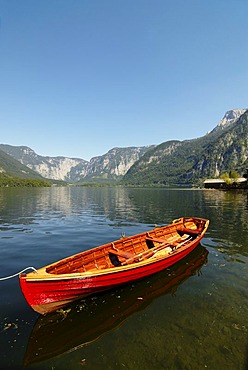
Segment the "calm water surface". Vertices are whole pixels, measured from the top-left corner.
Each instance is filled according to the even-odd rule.
[[[10,276],[28,266],[40,267],[61,258],[118,238],[123,233],[130,235],[150,229],[157,225],[166,224],[181,216],[197,216],[211,219],[210,227],[201,244],[187,259],[170,269],[130,285],[74,303],[63,313],[56,313],[42,317],[30,309],[22,295],[17,277],[0,282],[0,369],[128,369],[133,370],[176,369],[217,369],[246,370],[248,366],[248,193],[226,192],[206,190],[91,188],[70,188],[30,189],[0,189],[0,277]]]

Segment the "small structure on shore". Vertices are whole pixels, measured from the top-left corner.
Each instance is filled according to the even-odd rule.
[[[211,189],[248,189],[248,177],[242,177],[234,179],[233,180],[233,181],[229,183],[228,184],[225,180],[218,178],[220,179],[206,179],[204,182],[204,188]]]
[[[224,180],[220,179],[206,179],[204,182],[204,187],[207,188],[221,189],[222,188],[226,185],[226,182]]]

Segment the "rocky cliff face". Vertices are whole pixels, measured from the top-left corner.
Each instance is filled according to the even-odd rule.
[[[226,112],[224,116],[217,125],[212,132],[216,132],[220,130],[222,130],[226,128],[230,125],[234,123],[238,120],[241,115],[245,113],[246,109],[234,109]]]
[[[24,165],[14,158],[6,153],[6,152],[0,149],[0,175],[4,176],[5,178],[9,177],[28,178],[44,180],[38,173],[32,170],[26,166]]]
[[[24,146],[19,146],[19,147],[1,144],[0,149],[34,171],[46,178],[57,180],[61,180],[74,183],[85,181],[97,180],[115,180],[123,176],[134,163],[152,146],[140,147],[114,148],[102,156],[92,158],[89,162],[83,159],[77,158],[57,157],[41,156],[34,152],[31,148]]]
[[[1,144],[0,148],[8,154],[13,157],[26,166],[40,174],[42,176],[46,178],[57,180],[70,181],[74,182],[74,177],[78,172],[83,173],[83,169],[84,169],[88,162],[82,159],[76,158],[57,157],[41,156],[34,152],[31,148],[24,146],[13,146]]]
[[[125,174],[135,162],[143,156],[148,149],[152,148],[152,146],[147,146],[143,147],[139,147],[117,148],[112,149],[102,156],[92,158],[86,167],[85,174],[81,176],[81,178],[94,179],[110,179],[115,180],[125,175]]]

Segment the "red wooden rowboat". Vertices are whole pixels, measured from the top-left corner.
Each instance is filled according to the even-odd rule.
[[[184,217],[175,220],[169,225],[156,228],[152,230],[117,240],[66,258],[27,274],[20,274],[19,278],[22,291],[29,305],[37,312],[43,314],[54,311],[74,301],[99,292],[148,276],[164,269],[176,263],[190,253],[199,243],[205,234],[209,224],[209,220],[201,218],[189,217]]]
[[[189,255],[168,269],[149,277],[149,285],[148,278],[142,279],[134,283],[118,289],[113,290],[108,295],[106,292],[94,297],[70,304],[66,310],[59,310],[48,315],[40,315],[35,324],[30,335],[23,364],[25,367],[35,363],[50,359],[63,353],[75,351],[84,346],[88,345],[114,329],[121,326],[130,316],[143,310],[147,307],[160,296],[167,294],[175,295],[178,287],[192,276],[200,274],[200,270],[207,262],[208,251],[204,247],[199,244]]]

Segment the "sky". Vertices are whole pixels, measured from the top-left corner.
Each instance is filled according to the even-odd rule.
[[[30,147],[38,154],[48,156],[62,156],[89,160],[93,157],[105,154],[112,148],[158,144],[166,141],[191,139],[203,136],[214,128],[229,109],[248,108],[248,33],[247,26],[248,0],[20,0],[0,0],[0,143],[18,146],[22,145]]]

